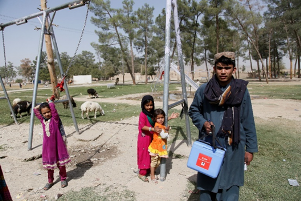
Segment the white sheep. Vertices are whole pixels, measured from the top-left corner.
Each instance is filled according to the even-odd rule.
[[[88,101],[84,102],[81,106],[81,115],[82,119],[84,119],[84,115],[83,117],[84,112],[86,112],[86,116],[88,120],[89,118],[89,114],[87,113],[94,111],[94,118],[96,118],[97,111],[101,112],[100,113],[100,114],[105,115],[104,111],[100,105],[96,102],[91,101]]]
[[[13,101],[13,105],[12,103],[13,106],[17,104],[17,103],[21,101],[21,99],[19,98],[15,98]]]

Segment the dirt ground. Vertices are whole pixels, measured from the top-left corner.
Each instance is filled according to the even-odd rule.
[[[189,196],[186,189],[188,181],[196,181],[196,172],[186,167],[186,165],[190,150],[185,141],[177,141],[169,146],[170,150],[181,157],[168,158],[167,163],[167,174],[165,182],[160,180],[158,184],[142,182],[133,171],[137,171],[136,158],[137,128],[138,116],[112,123],[102,122],[94,124],[78,125],[80,130],[80,134],[76,133],[74,127],[64,127],[68,136],[68,148],[72,161],[67,167],[68,180],[69,184],[66,188],[61,189],[57,170],[55,171],[56,183],[50,190],[46,191],[42,189],[47,181],[47,172],[42,168],[40,156],[42,148],[42,126],[38,125],[34,127],[33,143],[32,150],[28,152],[28,136],[29,124],[13,125],[4,125],[0,126],[0,161],[8,187],[14,200],[54,200],[56,196],[64,194],[72,190],[77,191],[86,187],[100,187],[104,189],[110,188],[114,191],[119,191],[126,189],[135,192],[136,200],[155,200],[164,198],[164,200],[187,200]],[[301,101],[270,99],[256,99],[252,99],[254,114],[256,118],[268,119],[279,118],[301,121]],[[95,101],[103,102],[136,104],[140,105],[140,101],[143,94],[136,94],[127,96],[102,99],[95,99]],[[86,97],[75,97],[75,101],[85,101]],[[162,101],[156,101],[156,107],[162,107]],[[188,103],[191,103],[192,98],[188,98]],[[34,157],[39,158],[35,160],[30,160]]]

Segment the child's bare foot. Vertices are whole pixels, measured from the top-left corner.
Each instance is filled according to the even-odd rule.
[[[158,180],[160,179],[156,176],[151,176],[151,180]]]

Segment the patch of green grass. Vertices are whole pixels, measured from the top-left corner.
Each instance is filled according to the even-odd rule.
[[[185,116],[184,114],[182,120],[180,117],[176,119],[173,119],[168,122],[168,125],[172,128],[170,132],[172,137],[171,138],[171,143],[176,141],[177,140],[187,140],[186,123]],[[190,127],[191,139],[192,141],[196,141],[198,138],[199,133],[198,129],[194,126],[189,116],[189,123]],[[173,110],[169,111],[169,115],[170,114],[174,111],[179,113],[181,112],[176,110]]]
[[[68,88],[69,90],[70,95],[71,95],[75,96],[80,94],[87,95],[87,89],[92,88],[96,90],[100,98],[107,98],[120,96],[132,94],[141,93],[150,93],[152,92],[152,88],[154,88],[154,84],[146,84],[148,85],[142,84],[137,84],[135,85],[118,85],[114,88],[107,88],[107,86],[99,86],[79,87],[72,87]],[[156,91],[158,92],[162,92],[163,90],[163,83],[159,83],[157,84],[156,85]],[[177,87],[181,85],[177,84],[170,84],[169,86],[169,90],[175,90],[176,88]]]
[[[263,97],[275,99],[290,99],[301,100],[301,85],[279,85],[263,84],[253,83],[249,83],[248,85],[249,91],[251,95],[257,95]]]
[[[73,108],[75,117],[78,124],[86,124],[93,123],[101,121],[117,121],[134,116],[138,116],[141,111],[140,106],[134,106],[126,104],[99,103],[105,112],[104,116],[100,115],[98,111],[97,115],[97,119],[94,118],[94,112],[89,112],[90,120],[81,118],[81,114],[80,105],[84,102],[77,101],[77,107]],[[62,121],[65,126],[72,126],[73,122],[71,114],[70,109],[64,109],[62,103],[57,103],[56,108]],[[10,111],[7,105],[0,104],[0,110],[2,114],[0,117],[0,124],[14,124],[14,120],[10,116]],[[30,123],[30,116],[25,113],[22,113],[22,118],[16,118],[19,123]],[[35,117],[35,124],[40,124],[39,120]],[[42,102],[43,100],[39,97],[36,102]],[[85,118],[85,113],[84,116]]]
[[[115,189],[113,186],[110,186],[100,190],[90,187],[81,189],[80,191],[70,191],[58,199],[60,201],[83,201],[81,200],[90,201],[100,201],[98,200],[107,201],[135,201],[135,193],[126,189],[121,190],[117,191]]]
[[[86,124],[91,122],[89,121],[115,121],[127,118],[133,116],[138,116],[141,111],[140,105],[134,106],[124,104],[100,103],[105,112],[105,116],[101,116],[98,114],[96,119],[93,118],[93,115],[90,111],[90,116],[91,120],[83,120],[81,117],[80,105],[84,102],[76,102],[78,107],[74,108],[74,113],[78,124]],[[68,87],[70,95],[75,96],[82,94],[87,94],[87,88],[94,88],[98,93],[101,98],[106,98],[126,95],[130,94],[152,92],[153,84],[139,84],[135,85],[119,85],[115,88],[109,89],[105,86],[74,87]],[[7,124],[14,124],[14,120],[10,116],[10,111],[6,100],[0,100],[4,103],[0,105],[0,109],[1,113],[0,118],[0,125]],[[70,111],[69,109],[63,109],[62,103],[57,103],[56,107],[63,122],[65,126],[73,125],[73,122]],[[11,102],[16,98],[20,98],[31,102],[32,100],[33,90],[27,91],[13,91],[9,93],[9,97]],[[52,92],[50,88],[48,89],[38,89],[36,103],[45,102],[48,97],[51,96]],[[23,118],[17,118],[19,123],[30,123],[30,114],[28,117],[26,113],[22,113]],[[159,83],[156,87],[158,93],[163,91],[163,85]],[[179,85],[177,84],[170,84],[170,90],[175,90]],[[62,97],[65,93],[61,93]],[[37,120],[35,123],[39,123]]]
[[[245,173],[245,186],[241,188],[240,196],[240,200],[293,200],[301,200],[301,188],[290,186],[287,179],[295,179],[300,181],[301,177],[300,167],[301,155],[301,146],[300,135],[298,127],[300,128],[298,122],[287,120],[286,121],[275,119],[271,121],[259,120],[256,121],[256,125],[259,148],[259,152],[254,154],[254,159],[248,169]]]

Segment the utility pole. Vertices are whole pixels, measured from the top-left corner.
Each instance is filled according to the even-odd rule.
[[[57,100],[58,98],[59,100],[59,92],[56,87],[57,85],[57,77],[56,75],[54,62],[53,51],[52,46],[50,33],[45,33],[44,36],[46,48],[47,58],[47,66],[49,71],[52,87],[53,94]],[[42,10],[46,10],[47,9],[46,0],[41,0],[41,8]],[[44,30],[51,30],[47,28],[50,26],[49,25],[48,19],[46,17],[46,21],[45,25],[46,29]],[[35,80],[36,82],[39,80]]]

